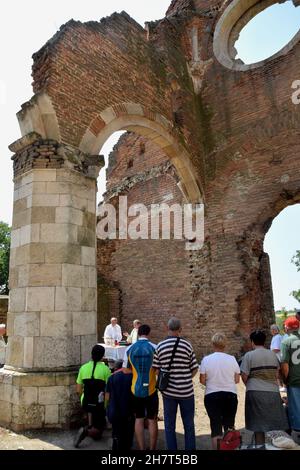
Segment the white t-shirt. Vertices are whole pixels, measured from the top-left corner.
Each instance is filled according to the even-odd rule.
[[[216,352],[203,358],[200,367],[200,374],[206,374],[206,386],[205,395],[212,393],[223,391],[231,392],[236,394],[237,390],[235,382],[235,374],[240,374],[240,369],[235,357],[225,353],[220,352]]]
[[[114,326],[110,324],[110,325],[107,326],[104,333],[104,338],[110,338],[117,341],[121,341],[122,339],[122,334],[120,326],[117,324]]]
[[[282,336],[279,334],[272,336],[271,346],[270,344],[270,350],[278,349],[280,351],[281,348]]]

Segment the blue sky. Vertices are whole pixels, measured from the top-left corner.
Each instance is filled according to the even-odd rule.
[[[11,0],[3,5],[0,18],[1,65],[0,78],[0,118],[2,125],[0,140],[1,169],[0,174],[0,219],[11,224],[12,204],[12,164],[7,146],[21,136],[15,115],[22,103],[28,101],[32,95],[31,80],[31,54],[36,51],[56,32],[60,25],[72,18],[84,21],[99,19],[116,11],[126,10],[130,15],[143,25],[145,21],[162,18],[172,0],[154,0],[150,2],[138,0],[84,0],[53,0],[49,3],[38,0]],[[289,294],[291,290],[300,287],[300,274],[290,262],[291,257],[300,246],[299,228],[300,214],[300,204],[282,212],[275,220],[266,238],[265,249],[270,253],[274,288],[275,307],[294,308],[297,304]],[[300,27],[300,7],[296,10],[290,1],[284,4],[272,6],[249,23],[242,32],[237,47],[240,57],[247,63],[261,60],[276,52],[290,40]],[[113,135],[101,152],[108,154],[117,137]],[[104,188],[105,180],[104,173],[100,180],[100,193]]]

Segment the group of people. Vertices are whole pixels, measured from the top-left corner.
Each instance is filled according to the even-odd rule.
[[[259,329],[250,334],[252,349],[244,355],[239,366],[235,357],[226,353],[226,336],[222,333],[215,333],[212,338],[212,353],[204,357],[199,367],[191,344],[181,336],[182,329],[180,320],[172,318],[168,321],[168,337],[155,346],[150,340],[150,329],[148,325],[135,324],[136,338],[127,349],[125,360],[115,364],[115,371],[111,372],[107,366],[96,363],[92,352],[92,361],[80,369],[77,381],[78,391],[82,396],[85,380],[90,377],[93,369],[94,377],[103,381],[104,398],[98,405],[102,417],[101,426],[96,427],[92,412],[88,427],[80,429],[76,439],[76,447],[88,435],[94,436],[96,431],[101,435],[105,424],[105,413],[112,426],[113,450],[128,450],[132,447],[134,434],[138,448],[154,450],[157,444],[159,399],[157,387],[157,377],[161,371],[169,371],[167,385],[161,392],[163,402],[166,448],[171,451],[177,450],[176,427],[177,410],[179,406],[184,429],[185,450],[196,450],[194,418],[195,414],[195,404],[193,379],[200,370],[200,382],[205,388],[204,405],[210,420],[212,444],[212,449],[217,449],[224,432],[234,428],[238,404],[237,385],[241,378],[246,387],[245,412],[246,428],[254,433],[255,448],[265,449],[265,433],[269,431],[300,431],[300,311],[296,317],[289,317],[285,323],[286,336],[278,348],[278,342],[272,342],[270,350],[265,347],[266,334]],[[282,382],[287,388],[288,413],[281,397],[278,381]],[[95,349],[103,359],[104,348],[97,344]],[[145,426],[149,431],[150,442],[146,446],[145,439]]]

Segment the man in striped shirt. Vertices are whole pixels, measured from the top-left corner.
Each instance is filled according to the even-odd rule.
[[[164,411],[165,433],[167,448],[169,450],[177,450],[176,427],[176,418],[178,405],[179,405],[185,433],[185,450],[195,450],[196,445],[195,438],[194,416],[195,410],[194,391],[192,378],[197,374],[198,366],[192,346],[189,342],[180,337],[182,329],[180,320],[175,318],[171,318],[168,323],[168,337],[163,341],[159,343],[154,355],[153,368],[158,369],[170,370],[170,374],[168,386],[162,393],[163,397]],[[178,338],[179,342],[176,349],[174,358],[170,366],[173,350]]]

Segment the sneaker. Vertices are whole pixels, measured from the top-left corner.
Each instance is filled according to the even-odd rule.
[[[78,431],[76,437],[75,435],[74,443],[74,447],[77,448],[79,447],[79,445],[87,436],[88,435],[87,428],[81,427]]]

